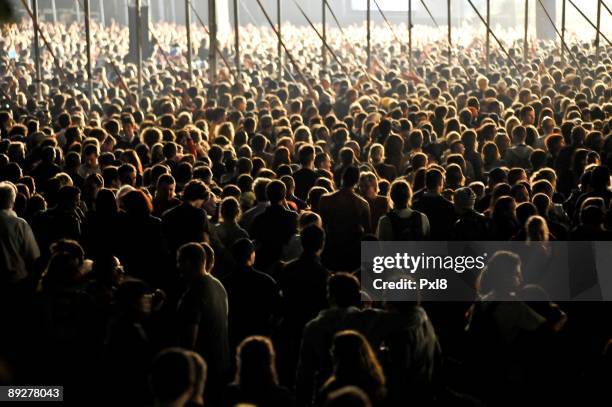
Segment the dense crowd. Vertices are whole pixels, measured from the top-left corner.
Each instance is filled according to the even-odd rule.
[[[525,288],[518,256],[500,252],[495,265],[506,274],[499,285],[484,289],[475,282],[472,303],[375,302],[360,290],[360,242],[416,240],[490,240],[499,241],[612,240],[612,214],[609,165],[612,161],[612,48],[603,46],[598,60],[592,43],[569,43],[578,64],[561,62],[557,43],[536,41],[523,59],[521,43],[507,44],[512,60],[494,46],[488,72],[483,59],[483,42],[476,37],[469,47],[455,46],[449,67],[446,43],[436,38],[421,42],[411,57],[379,27],[373,37],[373,64],[369,73],[363,69],[364,45],[350,44],[336,29],[329,35],[341,65],[330,54],[324,66],[319,44],[304,27],[284,27],[283,35],[305,78],[285,59],[282,79],[277,76],[276,42],[268,29],[246,27],[243,36],[243,71],[240,77],[221,63],[216,83],[208,82],[208,37],[195,29],[195,67],[191,81],[182,50],[182,27],[153,26],[161,44],[144,64],[143,95],[138,95],[136,67],[128,61],[126,28],[94,26],[94,95],[88,100],[82,34],[78,25],[42,24],[61,69],[44,49],[40,96],[33,63],[32,33],[27,25],[4,25],[0,48],[0,384],[64,385],[65,400],[82,405],[191,405],[232,406],[242,403],[260,406],[461,406],[571,403],[610,405],[612,317],[609,303],[504,302]],[[222,52],[232,62],[231,44],[221,44]]]

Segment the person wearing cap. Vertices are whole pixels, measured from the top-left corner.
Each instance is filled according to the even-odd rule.
[[[453,227],[452,235],[454,239],[458,241],[485,240],[488,235],[489,226],[487,218],[482,214],[476,211],[474,208],[476,201],[476,193],[469,187],[462,187],[455,191],[453,197],[455,211],[458,218]]]

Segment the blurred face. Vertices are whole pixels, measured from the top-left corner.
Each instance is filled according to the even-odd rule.
[[[158,195],[159,196],[166,199],[172,199],[175,195],[175,184],[161,184],[158,189],[157,191]]]
[[[453,147],[454,151],[455,149],[454,153],[458,153],[459,154],[464,155],[465,151],[465,147],[463,143],[456,143]]]
[[[487,86],[488,84],[486,80],[479,80],[478,82],[478,86],[481,91],[483,91],[487,89]]]
[[[145,294],[140,298],[138,306],[139,306],[139,310],[143,316],[147,316],[151,314],[153,305],[153,294]]]
[[[325,170],[331,170],[331,161],[329,157],[329,156],[326,155],[326,156],[322,163],[321,164],[321,168]]]
[[[98,155],[94,153],[87,156],[86,157],[85,162],[88,166],[93,167],[97,166],[98,160]]]
[[[529,197],[528,192],[526,188],[518,188],[516,192],[514,197],[516,201],[516,202],[520,203],[529,201]]]
[[[127,122],[123,123],[123,129],[125,136],[125,138],[129,140],[130,139],[134,136],[134,126],[130,123]]]
[[[366,178],[361,178],[358,185],[359,187],[359,191],[362,196],[368,197],[372,197],[376,196],[376,186],[371,181]]]

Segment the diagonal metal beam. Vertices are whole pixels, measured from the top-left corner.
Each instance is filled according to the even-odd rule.
[[[541,0],[537,0],[539,4],[544,12],[546,16],[556,33],[559,37],[561,39],[562,45],[566,50],[568,54],[576,66],[582,76],[583,77],[587,77],[586,76],[581,67],[579,63],[567,45],[563,38],[563,36],[556,26],[551,16]]]
[[[263,13],[271,28],[276,35],[280,45],[284,49],[286,53],[288,58],[296,71],[300,79],[306,86],[311,96],[315,101],[318,100],[318,97],[310,82],[306,78],[303,73],[301,69],[293,57],[291,53],[283,41],[279,31],[274,27],[274,24],[271,19],[260,0],[256,0],[258,5]]]
[[[296,0],[293,0],[293,2],[299,11],[306,20],[312,29],[317,35],[322,42],[324,47],[331,54],[334,59],[342,69],[344,72],[348,73],[347,69],[340,60],[336,54],[333,50],[329,45],[321,33],[317,30],[312,21],[307,15],[301,6],[297,2]]]
[[[348,36],[345,32],[340,22],[335,13],[328,2],[326,0],[326,4],[335,23],[340,32],[343,37],[345,42],[349,45],[349,48],[352,54],[356,61],[360,60],[359,59],[357,52],[353,44],[350,40]],[[389,72],[380,64],[379,67],[385,75]],[[368,73],[367,76],[371,82],[371,77]],[[363,66],[359,65],[364,71]]]
[[[492,30],[489,25],[475,6],[471,0],[467,0],[470,5],[477,15],[481,21],[486,27],[488,31],[495,40],[502,51],[508,58],[521,77],[522,80],[523,74],[512,57],[510,55],[499,39]]]
[[[238,81],[237,77],[233,70],[232,70],[231,66],[226,58],[219,48],[218,44],[215,41],[215,45],[211,44],[214,48],[214,52],[216,51],[221,58],[229,72],[233,76],[235,81]],[[210,36],[210,32],[206,25],[191,2],[191,9],[194,15],[206,33],[206,34]]]
[[[576,10],[596,31],[600,33],[601,36],[608,44],[612,46],[612,42],[600,31],[596,24],[591,21],[584,13],[574,2],[573,0],[567,0]]]
[[[38,23],[38,18],[34,14],[30,8],[25,0],[21,0],[22,5],[23,5],[30,17],[34,23],[36,29],[45,46],[49,52],[52,57],[53,61],[61,76],[62,80],[66,81],[66,77],[64,71],[59,62],[48,41],[42,31]]]

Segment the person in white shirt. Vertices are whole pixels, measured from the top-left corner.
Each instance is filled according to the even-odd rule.
[[[25,220],[17,216],[13,209],[17,193],[16,187],[11,182],[0,182],[0,284],[15,283],[24,280],[28,275],[28,271],[40,256],[40,251],[32,230]]]

